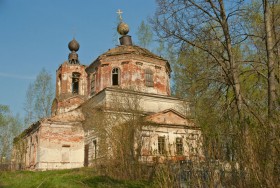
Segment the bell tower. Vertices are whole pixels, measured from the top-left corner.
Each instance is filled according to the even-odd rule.
[[[87,74],[85,71],[85,66],[80,63],[77,52],[80,46],[78,42],[74,39],[68,43],[68,47],[70,51],[68,58],[68,60],[61,64],[56,73],[56,97],[53,103],[52,110],[53,115],[69,111],[77,107],[82,103],[83,103],[86,98],[87,92]]]

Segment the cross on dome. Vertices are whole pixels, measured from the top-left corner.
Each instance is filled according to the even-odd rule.
[[[119,8],[117,12],[116,12],[119,16],[120,21],[122,21],[122,17],[121,14],[123,13]]]

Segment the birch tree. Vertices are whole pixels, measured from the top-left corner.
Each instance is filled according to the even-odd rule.
[[[139,45],[144,48],[148,48],[152,42],[152,39],[153,35],[151,27],[150,28],[149,24],[146,24],[143,20],[138,28],[137,34]]]
[[[44,69],[43,68],[37,76],[35,81],[29,85],[29,86],[26,93],[26,100],[24,105],[24,109],[26,113],[25,118],[25,125],[28,126],[38,120],[44,117],[47,117],[51,115],[51,109],[52,101],[54,98],[54,86],[53,86],[51,74],[49,73]]]

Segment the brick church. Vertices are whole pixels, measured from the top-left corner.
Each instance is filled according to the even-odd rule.
[[[56,94],[52,106],[52,115],[32,124],[20,135],[14,141],[13,157],[12,161],[16,169],[44,170],[78,168],[85,166],[91,166],[115,147],[114,142],[107,142],[107,147],[101,147],[102,140],[111,140],[109,133],[106,138],[101,138],[99,129],[106,127],[111,130],[117,126],[130,125],[130,118],[137,110],[137,116],[141,118],[141,131],[140,135],[141,145],[139,156],[140,162],[153,162],[155,158],[163,160],[190,160],[202,157],[201,144],[201,133],[199,127],[195,126],[192,119],[188,118],[190,113],[189,104],[181,99],[171,96],[170,85],[170,79],[171,69],[168,61],[139,46],[133,45],[131,38],[128,34],[129,30],[128,25],[121,21],[116,29],[120,35],[120,44],[97,57],[90,65],[83,65],[78,57],[79,44],[74,38],[68,45],[70,51],[68,59],[56,69]],[[110,117],[114,119],[109,122]],[[125,118],[116,118],[120,116]]]

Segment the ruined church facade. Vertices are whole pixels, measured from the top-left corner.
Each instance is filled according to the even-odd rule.
[[[203,157],[201,149],[201,132],[190,117],[189,103],[171,96],[170,85],[170,79],[171,69],[168,61],[139,46],[133,45],[131,37],[128,33],[128,25],[121,21],[117,28],[120,35],[120,45],[109,50],[98,57],[88,66],[81,64],[78,57],[79,44],[74,38],[68,45],[70,52],[67,61],[60,65],[56,72],[56,95],[52,105],[52,115],[33,124],[14,140],[14,146],[13,161],[15,168],[42,170],[77,168],[85,166],[90,166],[97,160],[102,157],[101,152],[115,146],[110,144],[105,148],[100,146],[100,137],[98,133],[98,125],[106,124],[113,129],[125,123],[129,124],[128,118],[136,111],[143,124],[141,131],[141,140],[140,161],[151,163],[156,159],[167,160],[188,160],[199,159]],[[107,121],[98,116],[100,111],[107,115],[118,114],[124,115],[123,120],[115,121],[112,125],[108,125]]]

